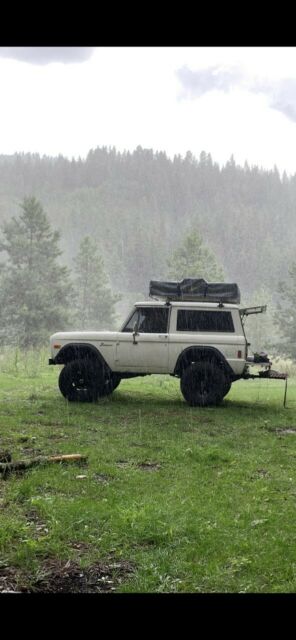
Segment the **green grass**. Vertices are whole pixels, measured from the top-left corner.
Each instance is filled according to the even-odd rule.
[[[122,382],[112,396],[95,404],[68,403],[60,394],[57,384],[59,368],[47,366],[46,353],[0,359],[0,450],[10,450],[15,460],[54,454],[79,453],[88,455],[88,463],[85,467],[57,465],[32,468],[22,475],[11,474],[6,480],[0,478],[0,567],[19,569],[29,586],[40,574],[48,557],[77,563],[83,568],[99,562],[128,562],[134,568],[116,587],[117,592],[296,592],[295,504],[296,500],[296,379],[288,379],[287,409],[283,407],[284,385],[282,381],[242,381],[235,383],[221,407],[192,410],[184,401],[179,390],[179,381],[165,376],[152,376]]]

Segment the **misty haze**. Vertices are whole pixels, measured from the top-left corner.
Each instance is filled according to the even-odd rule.
[[[75,260],[84,237],[90,236],[94,245],[93,251],[98,253],[106,282],[116,300],[117,322],[119,327],[134,300],[148,297],[149,280],[190,277],[205,277],[210,281],[221,280],[238,283],[242,293],[242,304],[268,304],[269,315],[260,319],[261,332],[265,344],[253,344],[254,349],[272,347],[274,353],[279,351],[282,338],[275,313],[280,293],[280,282],[289,280],[289,271],[295,255],[296,229],[295,217],[296,187],[296,176],[280,175],[276,167],[271,171],[254,166],[238,166],[233,157],[222,167],[207,153],[203,151],[197,159],[189,152],[183,157],[179,155],[170,160],[165,153],[139,147],[133,152],[120,153],[114,148],[98,148],[90,151],[85,160],[69,160],[61,156],[57,158],[41,157],[37,154],[16,154],[10,157],[0,155],[0,220],[2,224],[20,215],[22,198],[36,197],[41,204],[52,228],[60,233],[59,247],[62,252],[59,261],[67,267],[75,280]],[[209,257],[191,267],[199,272],[182,273],[170,270],[170,262],[191,233],[199,233],[201,242],[209,252]],[[115,316],[99,320],[99,314],[92,326],[79,326],[90,329],[108,329],[116,323]],[[2,304],[2,329],[7,341],[5,318],[6,297]],[[70,314],[67,325],[57,326],[57,330],[76,326]],[[211,273],[209,267],[214,260],[221,270]],[[2,250],[2,262],[8,269],[7,252]],[[249,318],[250,334],[254,333],[256,321]],[[44,288],[52,289],[52,282],[43,282]],[[22,293],[17,291],[17,304]],[[9,317],[9,329],[14,319]]]

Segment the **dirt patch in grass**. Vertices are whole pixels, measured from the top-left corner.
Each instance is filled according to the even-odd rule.
[[[27,522],[31,525],[35,527],[36,534],[38,537],[42,535],[47,535],[49,530],[46,524],[40,517],[38,513],[35,509],[32,508],[26,512],[26,516]]]
[[[54,434],[56,433],[52,433],[47,435],[47,438],[53,440],[57,440],[68,439],[69,437],[70,436],[63,434],[65,433],[60,433]]]
[[[102,473],[94,473],[93,476],[93,480],[99,483],[105,484],[109,484],[109,483],[112,479],[112,477]]]
[[[131,442],[131,446],[138,447],[143,447],[148,446],[145,443]]]
[[[288,428],[278,428],[275,430],[277,434],[283,435],[284,434],[292,434],[296,435],[296,427],[290,427]]]
[[[151,462],[145,462],[143,463],[138,463],[137,466],[139,469],[147,471],[155,471],[159,469],[160,469],[161,465],[159,463]]]
[[[30,592],[55,593],[93,593],[114,591],[128,575],[132,573],[132,566],[127,562],[122,562],[108,564],[96,563],[87,568],[81,568],[77,563],[69,561],[65,564],[55,559],[46,561],[42,568],[42,575],[31,585]]]
[[[116,463],[117,466],[121,468],[124,468],[130,466],[130,462],[125,460],[117,460]]]
[[[60,428],[60,427],[62,423],[55,420],[56,421],[43,421],[38,423],[39,426],[41,427],[45,427],[56,428],[54,427]]]
[[[115,591],[118,586],[134,572],[134,566],[128,561],[109,562],[105,563],[102,562],[96,563],[87,568],[79,566],[76,562],[69,560],[65,562],[55,558],[50,558],[44,561],[35,577],[12,567],[0,567],[0,592],[45,593],[91,593],[110,592]]]
[[[280,436],[283,435],[287,434],[291,434],[296,435],[296,426],[288,426],[284,425],[286,426],[269,426],[265,427],[268,431],[276,434]]]
[[[19,570],[12,567],[2,566],[0,569],[0,593],[13,592],[21,592],[21,585],[23,582],[23,578],[22,574]]]
[[[254,480],[262,478],[268,478],[270,475],[269,471],[265,469],[257,469],[251,477],[251,480]]]
[[[125,460],[118,460],[116,463],[117,466],[121,468],[126,468],[130,466],[131,467],[141,469],[141,470],[152,471],[158,470],[161,466],[158,462],[152,462],[148,461],[136,463],[132,462],[129,462]]]
[[[43,454],[44,456],[44,452],[39,448],[33,448],[25,446],[21,450],[22,454],[25,454],[31,456],[39,456]]]

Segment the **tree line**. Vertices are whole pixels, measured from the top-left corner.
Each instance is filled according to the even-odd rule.
[[[17,202],[33,194],[44,204],[51,224],[61,232],[61,245],[68,266],[77,254],[82,236],[88,235],[96,240],[112,284],[126,295],[130,292],[142,295],[147,292],[147,278],[165,277],[167,259],[186,234],[195,227],[215,254],[229,281],[239,282],[244,296],[254,295],[263,284],[275,296],[277,283],[288,275],[288,268],[294,257],[296,238],[296,176],[280,175],[276,167],[271,171],[246,164],[242,167],[236,164],[233,156],[222,168],[204,150],[197,159],[190,151],[183,157],[176,155],[172,160],[163,153],[139,147],[133,152],[119,152],[114,148],[104,147],[90,150],[85,159],[69,160],[61,156],[54,158],[32,154],[16,154],[12,156],[0,156],[0,223],[17,214]]]

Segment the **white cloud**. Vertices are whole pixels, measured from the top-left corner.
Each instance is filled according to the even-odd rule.
[[[225,92],[234,91],[239,88],[244,89],[256,94],[263,94],[268,97],[270,107],[275,109],[281,112],[296,123],[296,78],[273,79],[273,80],[262,78],[249,78],[237,67],[231,67],[227,68],[218,66],[207,67],[203,69],[193,70],[185,66],[175,72],[182,87],[182,90],[180,95],[181,99],[186,99],[195,100],[207,93],[214,90]]]
[[[46,65],[55,62],[66,64],[69,63],[78,63],[86,61],[92,55],[93,47],[37,47],[0,47],[0,57],[12,59],[32,64],[41,65]]]

